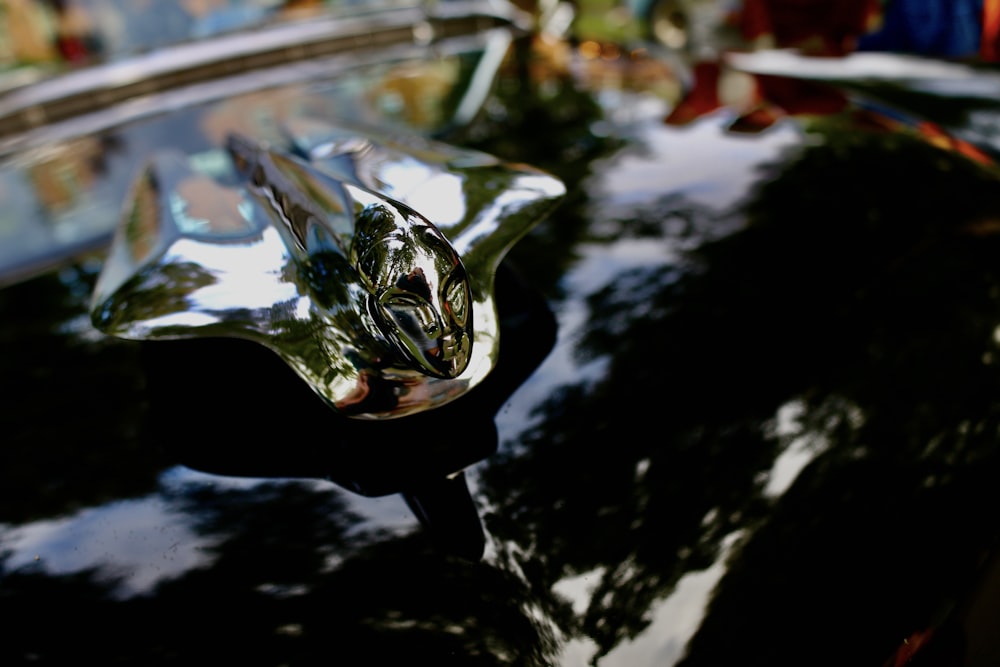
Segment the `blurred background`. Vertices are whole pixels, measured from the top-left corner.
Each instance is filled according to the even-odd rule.
[[[915,52],[942,57],[995,59],[1000,8],[995,0],[604,0],[517,0],[516,5],[546,22],[556,16],[560,31],[567,28],[573,40],[607,42],[633,48],[647,41],[700,57],[722,48],[791,47],[815,54],[839,55],[859,48]],[[355,13],[378,8],[418,4],[409,0],[185,0],[167,3],[148,0],[3,0],[0,4],[0,66],[9,81],[11,69],[111,59],[280,19],[306,18],[312,14],[336,8]]]

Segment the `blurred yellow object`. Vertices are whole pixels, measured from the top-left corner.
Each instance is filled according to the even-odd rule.
[[[26,0],[1,0],[0,10],[0,66],[54,61],[58,59],[58,53],[55,47],[55,28],[54,17],[46,4]]]

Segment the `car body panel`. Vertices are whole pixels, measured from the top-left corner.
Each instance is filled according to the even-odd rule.
[[[530,36],[514,38],[478,113],[459,124],[409,122],[407,130],[545,169],[568,186],[565,201],[509,251],[497,300],[504,327],[499,365],[482,387],[443,408],[384,424],[344,425],[269,353],[238,341],[134,342],[105,337],[91,327],[86,309],[102,258],[101,244],[19,274],[0,293],[4,398],[0,507],[0,605],[8,611],[0,663],[42,662],[310,664],[353,659],[495,665],[919,664],[990,664],[996,650],[993,588],[999,451],[1000,193],[994,73],[969,64],[894,58],[895,73],[851,70],[832,61],[727,60],[718,66],[753,81],[754,96],[720,101],[678,121],[677,71],[644,54],[588,60],[581,51]],[[320,81],[304,92],[297,87],[179,110],[126,128],[98,152],[110,162],[66,211],[113,211],[118,179],[152,145],[179,136],[195,155],[214,147],[212,128],[285,113],[368,109],[357,98],[308,94],[343,89]],[[3,208],[20,224],[35,207],[17,195]],[[8,188],[24,188],[31,171],[7,162]],[[17,228],[17,241],[47,219]],[[834,74],[806,73],[820,63]],[[399,130],[399,116],[380,118]]]

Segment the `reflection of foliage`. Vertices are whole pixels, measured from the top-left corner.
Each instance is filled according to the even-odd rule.
[[[537,224],[542,223],[558,202],[546,199],[525,204],[519,203],[515,212],[510,204],[504,213],[506,217],[500,227],[474,245],[462,258],[469,273],[473,292],[478,295],[490,289],[497,262],[505,257],[508,250]],[[462,189],[469,210],[489,210],[495,206],[494,202],[504,202],[504,191],[520,189],[523,185],[517,181],[523,177],[500,168],[490,168],[490,173],[482,168],[475,179],[468,179]]]
[[[690,659],[691,664],[746,663],[748,649],[764,664],[797,664],[812,651],[818,629],[836,626],[843,607],[858,615],[849,640],[819,656],[823,664],[848,664],[864,654],[879,662],[890,648],[877,642],[907,635],[914,614],[928,612],[914,603],[952,584],[982,533],[972,525],[978,506],[998,507],[987,480],[1000,462],[991,443],[999,417],[993,404],[999,392],[993,337],[1000,315],[997,244],[986,221],[1000,216],[1000,188],[994,176],[926,144],[889,135],[832,134],[775,171],[746,208],[751,223],[743,231],[702,246],[692,256],[695,268],[658,267],[623,276],[588,299],[592,315],[580,353],[614,360],[599,382],[564,387],[542,406],[547,419],[483,472],[484,491],[498,503],[488,522],[493,534],[528,546],[537,585],[593,570],[601,573],[579,628],[605,652],[647,626],[651,604],[669,594],[683,573],[704,568],[720,555],[724,537],[749,526],[763,525],[736,560]],[[764,490],[768,471],[784,443],[772,426],[779,406],[802,402],[801,428],[826,444],[825,452],[771,516]],[[963,547],[945,554],[947,543]]]
[[[400,536],[367,534],[336,488],[286,482],[223,490],[191,483],[171,495],[175,507],[190,512],[198,531],[214,541],[211,564],[159,585],[155,596],[110,600],[110,584],[88,572],[60,577],[29,569],[4,573],[0,607],[17,602],[18,613],[9,615],[0,661],[12,665],[28,658],[60,661],[99,657],[102,664],[182,664],[203,663],[284,664],[336,662],[339,657],[364,655],[372,664],[399,664],[418,654],[438,664],[486,665],[550,665],[554,643],[530,613],[523,585],[509,573],[480,564],[445,558],[431,551],[421,535]]]
[[[338,309],[350,303],[351,299],[349,285],[357,284],[359,280],[357,273],[341,252],[325,250],[309,254],[308,262],[304,262],[297,270],[309,287],[309,293],[319,306],[325,309]]]
[[[189,311],[188,300],[191,294],[201,288],[215,283],[217,279],[210,271],[193,262],[174,262],[152,265],[139,271],[124,284],[94,315],[99,319],[94,323],[104,330],[115,331],[124,323],[150,321],[162,316]]]
[[[55,515],[106,500],[144,493],[152,486],[159,463],[153,453],[144,446],[138,433],[145,407],[141,396],[142,378],[137,365],[137,349],[131,345],[93,343],[78,335],[88,328],[82,315],[94,276],[66,271],[60,278],[52,274],[0,291],[0,307],[5,325],[0,329],[0,376],[9,381],[4,395],[2,444],[0,455],[0,521],[20,523],[36,518]]]
[[[543,169],[562,180],[567,188],[567,194],[550,220],[536,227],[514,247],[508,256],[516,264],[530,264],[538,271],[534,283],[548,293],[553,293],[566,265],[572,258],[569,254],[579,234],[583,231],[589,195],[582,185],[589,174],[593,160],[619,146],[619,140],[594,133],[590,125],[601,118],[602,112],[591,93],[580,88],[567,73],[554,73],[548,78],[534,79],[528,74],[531,63],[536,56],[532,51],[530,38],[516,41],[509,68],[501,73],[496,92],[481,116],[476,121],[443,139],[489,153],[505,160],[524,163]],[[466,193],[470,198],[488,193]],[[540,269],[547,269],[547,275],[541,275]]]
[[[813,652],[812,631],[843,624],[838,609],[850,608],[849,642],[832,642],[823,653],[823,665],[881,661],[898,640],[929,621],[944,593],[961,581],[996,531],[976,526],[975,515],[998,508],[994,479],[1000,470],[994,439],[1000,417],[995,404],[999,392],[994,335],[1000,316],[1000,275],[996,270],[999,249],[990,224],[1000,213],[1000,186],[993,175],[916,141],[848,135],[828,136],[828,147],[810,150],[761,190],[750,210],[755,226],[707,254],[713,265],[726,266],[736,296],[758,306],[769,296],[775,304],[765,346],[756,346],[807,399],[811,421],[832,398],[844,396],[860,410],[855,429],[824,433],[830,444],[736,559],[686,664],[717,664],[734,658],[727,652],[757,641],[759,664],[792,663]],[[756,597],[768,597],[772,615],[751,617],[745,607]],[[761,648],[758,639],[772,627],[781,627],[781,639]]]
[[[367,293],[361,285],[360,277],[343,254],[334,250],[321,250],[310,254],[307,260],[298,265],[290,263],[284,270],[295,282],[299,275],[308,287],[308,293],[317,308],[310,320],[304,320],[294,311],[284,312],[280,306],[270,314],[273,331],[277,333],[280,344],[275,346],[288,356],[292,364],[311,377],[316,384],[326,385],[354,374],[357,358],[345,356],[342,351],[358,349],[377,350],[376,358],[385,359],[392,355],[385,344],[374,337],[363,321],[365,309],[364,297]]]
[[[703,243],[708,238],[722,235],[728,228],[720,214],[689,200],[682,194],[672,192],[659,197],[648,205],[628,211],[627,215],[609,221],[597,221],[591,228],[591,239],[595,241],[611,242],[620,237],[629,238],[651,238],[666,237],[670,243],[686,248]]]

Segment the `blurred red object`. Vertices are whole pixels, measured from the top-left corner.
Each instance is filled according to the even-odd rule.
[[[1000,46],[997,42],[1000,37],[1000,0],[983,0],[982,29],[979,55],[984,61],[995,62],[1000,52]]]
[[[843,55],[854,50],[858,38],[872,29],[881,17],[882,3],[878,0],[744,0],[739,21],[742,36],[752,45],[773,48],[795,48],[812,55]]]

